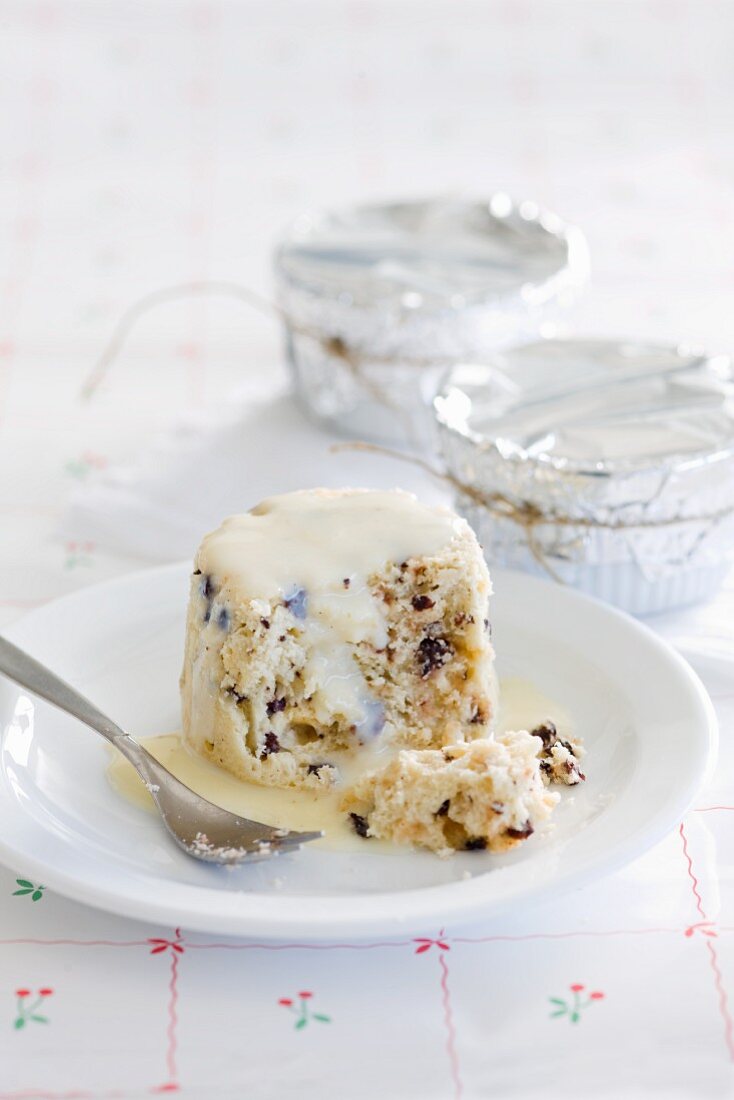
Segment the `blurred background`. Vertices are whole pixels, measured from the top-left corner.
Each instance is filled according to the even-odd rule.
[[[104,0],[1,0],[0,7],[0,458],[3,468],[0,505],[0,614],[7,619],[63,590],[130,567],[135,546],[122,545],[119,522],[93,532],[66,510],[70,500],[113,471],[118,499],[133,487],[135,463],[151,439],[164,455],[205,421],[209,431],[251,392],[277,393],[286,384],[280,333],[273,320],[230,300],[195,300],[161,305],[141,317],[92,400],[80,393],[123,311],[148,291],[191,280],[228,279],[271,296],[270,255],[276,234],[301,210],[360,200],[449,193],[481,195],[497,190],[535,200],[585,230],[592,254],[592,283],[569,318],[576,331],[700,341],[715,350],[734,351],[734,67],[734,5],[726,0]]]

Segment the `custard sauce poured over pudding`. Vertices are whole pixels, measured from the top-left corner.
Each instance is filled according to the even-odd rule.
[[[482,553],[468,524],[447,509],[427,507],[405,492],[311,490],[269,499],[245,515],[232,517],[201,542],[192,578],[181,689],[184,740],[196,753],[240,779],[275,788],[341,792],[341,810],[361,836],[384,836],[445,851],[464,846],[507,847],[530,834],[532,821],[545,819],[557,799],[547,789],[538,758],[539,744],[526,733],[488,745],[493,715],[494,657],[488,634],[489,575]],[[411,804],[419,819],[399,836],[388,823],[393,811],[374,801]],[[375,786],[370,779],[392,765],[395,789]],[[411,801],[411,774],[426,796]],[[432,809],[429,801],[439,789],[447,792]],[[437,826],[432,816],[440,809],[446,820]],[[468,753],[461,747],[484,742]],[[420,824],[428,814],[430,829]]]
[[[141,743],[180,780],[208,800],[242,816],[265,821],[276,827],[297,830],[322,830],[325,836],[314,845],[327,849],[364,851],[364,839],[359,837],[350,818],[341,808],[342,792],[338,789],[279,789],[241,781],[190,750],[179,733],[170,733],[142,739]],[[557,702],[542,693],[527,680],[515,677],[501,681],[499,694],[500,702],[496,727],[498,733],[516,729],[531,729],[541,725],[552,714],[560,736],[567,740],[573,738],[573,724]],[[124,757],[115,751],[107,771],[112,787],[128,801],[155,813],[153,799],[142,780]],[[370,851],[378,845],[381,853],[400,850],[392,844],[370,840]]]
[[[316,594],[347,577],[366,578],[382,569],[389,562],[401,562],[415,556],[434,556],[462,529],[463,521],[448,509],[424,507],[413,495],[398,491],[345,491],[315,490],[290,493],[266,500],[247,513],[228,518],[218,529],[204,538],[197,557],[197,567],[227,583],[232,595],[240,599],[280,597],[297,586]],[[343,602],[349,604],[355,593],[338,590]]]

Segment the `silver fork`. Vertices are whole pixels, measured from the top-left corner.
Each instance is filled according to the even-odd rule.
[[[0,637],[0,672],[32,693],[77,718],[100,734],[119,750],[133,766],[151,794],[169,832],[181,849],[189,855],[205,862],[232,865],[264,858],[297,849],[301,844],[322,837],[322,832],[298,832],[279,829],[235,815],[204,799],[176,778],[143,747],[79,693],[44,666],[5,639]]]

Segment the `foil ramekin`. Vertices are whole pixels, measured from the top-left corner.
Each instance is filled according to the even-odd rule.
[[[489,562],[555,578],[641,616],[704,600],[714,594],[734,559],[734,376],[730,359],[688,349],[603,340],[539,341],[498,355],[490,364],[455,366],[434,402],[439,442],[459,510],[475,528]]]
[[[297,398],[310,417],[345,436],[423,447],[430,435],[432,399],[447,368],[464,358],[480,359],[491,351],[532,337],[554,321],[588,278],[588,253],[582,233],[531,202],[515,203],[502,193],[483,201],[445,200],[411,201],[362,206],[299,218],[276,248],[274,262],[277,296],[284,320],[287,354]]]

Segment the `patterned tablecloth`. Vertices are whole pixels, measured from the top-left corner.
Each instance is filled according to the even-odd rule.
[[[577,329],[695,340],[732,352],[734,5],[712,0],[275,0],[191,4],[169,0],[0,0],[0,579],[0,620],[6,622],[56,596],[161,558],[186,556],[217,509],[299,480],[298,416],[285,399],[279,340],[270,322],[228,301],[166,303],[142,316],[92,402],[79,395],[121,312],[143,293],[193,279],[228,278],[268,293],[268,252],[275,231],[299,208],[385,194],[499,188],[538,199],[588,231],[595,281],[573,320]],[[734,636],[734,584],[710,605],[652,623],[690,658],[711,692],[723,727],[720,766],[696,807],[663,843],[624,871],[562,899],[468,929],[421,928],[391,942],[305,945],[227,941],[116,919],[55,896],[20,867],[0,871],[0,1097],[136,1097],[170,1090],[201,1097],[475,1100],[486,1097],[721,1097],[734,1095]],[[244,470],[258,427],[269,446]],[[334,470],[312,450],[308,475]],[[212,459],[221,440],[233,449],[230,464]]]

